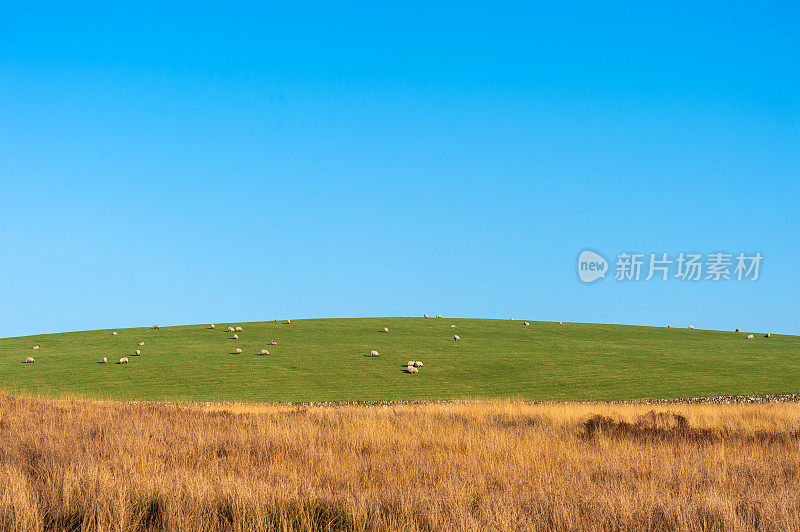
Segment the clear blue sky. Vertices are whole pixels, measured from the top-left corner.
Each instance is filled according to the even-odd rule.
[[[0,31],[0,336],[97,328],[312,317],[440,314],[458,316],[625,323],[800,333],[800,11],[793,3],[578,3],[554,7],[506,3],[432,2],[242,5],[197,2],[164,6],[143,1],[116,8],[105,3],[25,3],[3,5]],[[757,282],[619,282],[609,278],[590,285],[578,281],[575,259],[587,247],[613,260],[618,252],[761,252],[765,259]]]

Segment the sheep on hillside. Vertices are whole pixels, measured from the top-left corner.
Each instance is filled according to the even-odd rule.
[[[454,337],[453,337],[455,341],[459,341],[461,340],[459,336],[458,335],[454,335]]]
[[[101,363],[105,364],[106,362],[107,364],[107,357],[102,357],[101,359]]]
[[[234,328],[230,326],[227,329],[227,331],[232,333],[235,332]]]
[[[739,331],[740,333],[740,329],[738,328],[736,328],[735,331],[736,332],[738,333]]]
[[[140,356],[141,355],[141,351],[137,349],[135,352],[135,354],[136,356]]]
[[[410,373],[414,374],[419,372],[418,368],[417,368],[413,366],[408,366],[407,369],[408,373]]]
[[[210,329],[215,329],[215,324],[210,324],[210,328],[209,326]]]
[[[119,359],[118,363],[121,364],[126,364],[128,363],[128,359],[127,357],[123,357]]]
[[[160,328],[161,327],[157,324],[155,324],[151,327],[154,329],[156,329],[156,330]]]
[[[261,349],[260,352],[261,355],[268,355],[270,354],[268,350],[266,349]]]
[[[415,361],[413,364],[413,366],[419,368],[419,367],[423,367],[425,365],[420,361]]]
[[[408,360],[407,366],[410,367],[414,366],[414,362],[415,361],[411,360],[409,362]]]
[[[145,344],[145,342],[143,341],[141,341],[137,344],[140,346],[144,346]]]
[[[37,350],[40,349],[40,345],[37,344],[32,347],[33,350]]]
[[[236,328],[235,326],[235,331],[239,332],[243,332],[243,328],[241,326],[237,326]]]
[[[113,331],[111,334],[115,336],[118,334],[116,331]]]
[[[754,335],[752,334],[748,334],[746,338],[747,340],[751,340],[754,339]]]
[[[527,326],[531,325],[530,324],[529,322],[525,321],[524,320],[524,325]]]
[[[270,345],[276,346],[277,345],[278,345],[277,341],[273,340],[271,340]]]
[[[455,324],[451,324],[450,327],[451,328],[455,328],[456,326]]]
[[[27,357],[25,361],[25,363],[35,363],[35,361],[33,357]]]
[[[768,333],[764,335],[765,338],[769,338],[772,336],[770,335],[772,334]]]
[[[424,318],[429,318],[428,314],[424,314]]]
[[[388,333],[389,331],[388,327],[384,327],[383,330],[383,332]]]
[[[374,357],[378,357],[379,355],[378,351],[374,350],[371,350],[370,352],[370,356]]]
[[[437,313],[436,318],[442,318],[442,315],[438,314]]]
[[[290,318],[289,320],[288,318],[286,321],[286,324],[290,324],[291,322]]]
[[[688,327],[688,329],[694,329],[693,325],[690,324]]]
[[[238,334],[234,334],[232,338],[235,339],[239,340],[237,339],[239,339]]]
[[[242,349],[240,348],[236,348],[235,350],[235,354],[242,354]]]

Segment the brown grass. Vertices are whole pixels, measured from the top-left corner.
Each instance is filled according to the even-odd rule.
[[[650,530],[797,529],[800,522],[800,404],[662,406],[566,404],[541,405],[507,402],[325,407],[250,405],[207,406],[56,401],[0,396],[0,530],[84,529],[95,530],[169,529],[174,530],[540,530]]]

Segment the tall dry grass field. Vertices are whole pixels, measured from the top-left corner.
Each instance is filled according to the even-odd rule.
[[[797,404],[664,406],[564,404],[536,405],[508,402],[372,406],[205,406],[40,400],[0,396],[0,528],[7,530],[74,529],[105,530],[159,529],[180,530],[486,530],[555,529],[559,530],[722,529],[790,530],[800,527],[800,408]]]

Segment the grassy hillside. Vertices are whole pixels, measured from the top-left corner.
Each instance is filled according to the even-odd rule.
[[[775,335],[768,339],[758,332],[754,340],[745,340],[746,333],[609,325],[555,323],[467,319],[373,318],[302,320],[271,322],[205,325],[129,329],[90,331],[0,339],[0,390],[55,397],[68,396],[141,400],[264,401],[341,401],[472,398],[516,398],[540,400],[584,400],[784,392],[800,390],[800,337]],[[416,376],[404,372],[409,359],[424,361],[425,365]],[[242,325],[239,341],[226,331],[228,325]],[[130,357],[127,365],[114,364],[122,355]],[[379,358],[366,357],[373,348],[381,353]],[[36,358],[35,364],[22,363],[28,355]],[[270,349],[270,356],[258,355],[262,348]],[[108,357],[109,364],[97,363],[102,356]],[[233,353],[237,346],[244,350],[240,356]],[[142,350],[142,356],[132,356],[136,349]],[[463,340],[452,340],[455,333]]]

